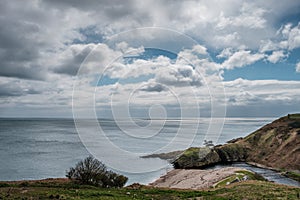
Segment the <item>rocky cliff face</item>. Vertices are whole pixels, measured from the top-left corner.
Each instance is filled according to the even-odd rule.
[[[216,150],[208,148],[209,147],[197,148],[193,147],[186,150],[185,152],[172,162],[174,167],[175,168],[182,169],[197,168],[201,168],[209,166],[215,163],[217,163],[221,162],[221,159]]]
[[[281,118],[263,127],[244,138],[233,140],[227,144],[211,148],[191,148],[187,150],[172,162],[175,168],[204,168],[219,163],[226,163],[242,161],[253,162],[277,169],[300,170],[300,114],[293,114]]]
[[[246,161],[248,153],[246,149],[241,145],[237,144],[227,144],[225,145],[219,146],[212,148],[205,147],[195,148],[197,147],[190,148],[183,153],[176,159],[172,162],[175,169],[176,168],[181,169],[206,168],[206,167],[221,163],[243,162]]]

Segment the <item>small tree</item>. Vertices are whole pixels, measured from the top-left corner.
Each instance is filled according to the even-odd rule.
[[[127,181],[128,179],[127,177],[123,176],[111,171],[108,171],[106,167],[103,163],[96,159],[91,156],[90,156],[85,159],[81,161],[76,164],[75,168],[70,168],[66,175],[69,179],[76,181],[82,184],[94,185],[102,187],[123,187]]]

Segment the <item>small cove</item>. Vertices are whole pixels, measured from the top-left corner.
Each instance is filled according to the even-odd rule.
[[[214,169],[226,167],[238,167],[243,168],[256,173],[260,175],[269,181],[281,184],[292,186],[300,187],[300,183],[294,180],[284,176],[278,172],[275,171],[270,169],[260,168],[246,163],[238,162],[240,163],[224,164],[219,164],[212,167],[206,168],[207,169]]]

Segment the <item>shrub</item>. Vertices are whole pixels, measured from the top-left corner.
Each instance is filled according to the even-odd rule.
[[[103,163],[96,159],[91,156],[90,156],[81,161],[80,161],[76,164],[75,168],[71,167],[67,172],[66,177],[81,184],[94,185],[94,186],[107,187],[123,187],[127,181],[129,179],[128,178],[122,175],[116,173],[112,171],[107,170],[106,166]]]

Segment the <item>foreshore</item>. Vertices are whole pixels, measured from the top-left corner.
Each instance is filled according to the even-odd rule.
[[[225,168],[203,170],[197,169],[175,169],[169,172],[152,183],[148,185],[155,187],[183,189],[193,189],[198,190],[212,187],[219,182],[230,176],[236,175],[237,172],[242,171],[248,171],[242,168],[236,167],[223,167]]]

